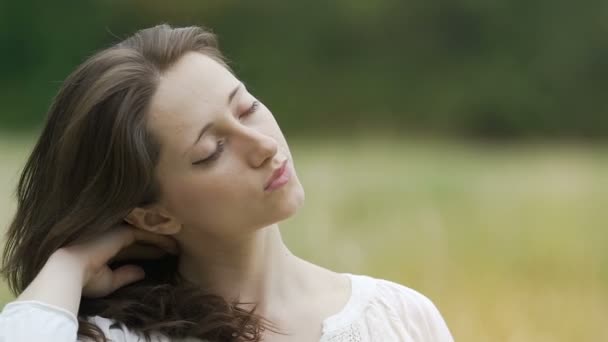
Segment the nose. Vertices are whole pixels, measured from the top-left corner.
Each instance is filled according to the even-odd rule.
[[[245,155],[248,163],[254,168],[258,168],[262,166],[267,162],[271,161],[278,151],[278,143],[274,138],[255,129],[251,128],[246,128],[242,131],[241,138],[243,139]]]

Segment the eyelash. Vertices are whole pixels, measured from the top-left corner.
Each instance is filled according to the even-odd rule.
[[[204,159],[194,162],[193,165],[197,165],[206,164],[211,162],[219,158],[219,157],[224,150],[224,148],[225,142],[222,140],[218,140],[216,150],[208,157]],[[239,119],[245,117],[254,113],[259,107],[260,104],[258,100],[254,101],[252,105],[245,113],[240,116],[239,115]]]

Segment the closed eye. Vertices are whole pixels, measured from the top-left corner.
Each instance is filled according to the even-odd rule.
[[[223,140],[221,140],[217,142],[217,146],[215,151],[208,157],[204,159],[192,163],[193,165],[197,165],[208,164],[219,158],[219,157],[224,150],[224,144],[225,144]]]
[[[193,165],[197,165],[208,164],[219,158],[224,149],[224,141],[219,140],[217,144],[216,150],[208,157],[204,159],[192,163]],[[260,105],[259,101],[255,100],[252,104],[249,109],[247,109],[244,113],[239,116],[239,119],[250,115],[257,111]]]
[[[259,108],[260,102],[256,100],[253,103],[249,109],[239,116],[239,118],[242,118],[252,114],[253,113]]]

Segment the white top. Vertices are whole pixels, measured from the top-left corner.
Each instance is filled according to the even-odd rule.
[[[352,293],[347,303],[340,312],[327,318],[323,322],[322,336],[319,342],[375,342],[379,341],[426,342],[453,342],[453,339],[443,319],[436,307],[428,298],[412,289],[390,281],[362,275],[347,274],[351,280]],[[72,313],[63,309],[37,301],[15,301],[6,305],[0,315],[0,342],[43,341],[70,342],[77,341],[78,321]],[[142,336],[121,324],[117,327],[109,328],[114,321],[100,316],[89,317],[90,322],[97,324],[105,334],[115,342],[139,342],[145,340]],[[168,337],[158,334],[152,336],[152,342],[169,342]],[[201,341],[196,339],[181,339],[182,342]]]

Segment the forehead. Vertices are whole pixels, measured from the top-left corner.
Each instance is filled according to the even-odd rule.
[[[205,123],[211,120],[212,116],[221,111],[226,110],[228,93],[239,82],[224,66],[202,53],[190,52],[181,57],[178,62],[161,75],[157,90],[152,99],[148,119],[148,128],[164,143],[170,142],[168,138],[176,133],[190,134],[192,130],[198,129]]]

